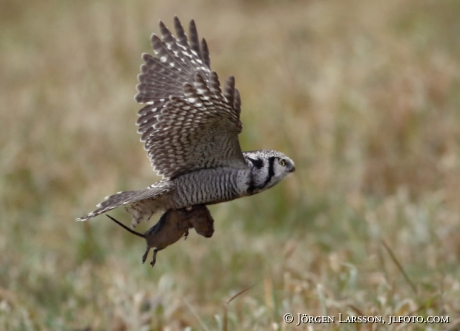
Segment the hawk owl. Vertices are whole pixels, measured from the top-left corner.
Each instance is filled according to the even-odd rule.
[[[163,178],[145,189],[134,191],[124,191],[107,197],[94,211],[76,220],[84,221],[123,205],[131,215],[133,227],[144,220],[148,220],[155,212],[188,208],[198,205],[216,204],[259,193],[274,186],[295,170],[294,162],[281,152],[270,150],[261,150],[242,152],[237,135],[242,132],[242,124],[240,120],[241,104],[240,95],[235,86],[235,77],[229,77],[222,91],[216,72],[211,70],[207,43],[203,38],[200,44],[194,20],[190,22],[188,38],[179,20],[176,16],[174,22],[177,38],[160,22],[161,38],[153,33],[151,40],[156,57],[149,54],[141,55],[145,62],[140,68],[141,72],[138,76],[136,101],[145,105],[138,113],[138,130],[153,168]]]

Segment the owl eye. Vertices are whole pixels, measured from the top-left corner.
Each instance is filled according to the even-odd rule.
[[[286,161],[283,159],[282,158],[279,162],[280,165],[284,167],[286,166]]]

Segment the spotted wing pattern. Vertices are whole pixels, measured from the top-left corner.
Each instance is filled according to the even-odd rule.
[[[131,213],[133,226],[139,223],[143,220],[149,218],[154,213],[147,210],[143,213],[139,213],[139,202],[144,201],[148,201],[151,199],[158,199],[174,190],[174,184],[164,181],[160,181],[145,189],[134,191],[127,191],[119,192],[113,195],[106,197],[104,201],[97,205],[97,209],[94,211],[83,217],[75,219],[78,221],[84,221],[123,205],[127,205],[126,207],[127,211]],[[147,214],[149,214],[147,218]]]
[[[152,45],[157,57],[146,54],[142,55],[145,62],[141,67],[141,73],[138,77],[138,93],[135,98],[138,102],[148,104],[139,111],[137,125],[153,168],[166,179],[171,179],[185,173],[200,169],[223,167],[246,168],[237,135],[243,130],[240,118],[241,104],[240,97],[233,77],[229,78],[222,93],[217,74],[210,70],[210,61],[207,45],[204,39],[199,43],[197,30],[193,20],[190,24],[190,43],[180,22],[175,16],[176,40],[164,24],[160,22],[162,39],[152,34]]]

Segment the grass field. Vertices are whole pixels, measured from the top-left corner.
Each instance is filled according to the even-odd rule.
[[[460,1],[411,0],[213,1],[107,1],[28,1],[0,0],[0,330],[77,330],[84,331],[163,330],[460,330]],[[201,37],[207,38],[213,67],[222,79],[233,74],[242,96],[244,132],[239,136],[243,150],[267,148],[282,150],[296,162],[297,173],[263,194],[210,207],[217,228],[211,240],[192,234],[158,254],[156,267],[140,264],[145,244],[102,216],[82,224],[73,219],[88,212],[109,193],[146,187],[158,179],[152,172],[134,124],[139,106],[133,101],[142,52],[152,53],[149,37],[162,19],[170,28],[175,14],[185,23],[194,17]],[[449,324],[349,324],[336,322],[340,312],[343,316],[449,316]],[[284,313],[335,316],[335,324],[284,324]],[[121,209],[110,214],[127,222],[129,216]],[[253,287],[226,304],[237,292]],[[149,228],[157,219],[140,228]]]

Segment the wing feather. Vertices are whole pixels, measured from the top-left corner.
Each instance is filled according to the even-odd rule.
[[[167,180],[191,171],[222,166],[241,168],[246,167],[237,136],[242,130],[240,115],[241,102],[234,78],[230,77],[226,83],[223,93],[216,73],[210,70],[210,61],[208,47],[204,38],[200,44],[196,26],[193,20],[190,22],[188,39],[178,18],[174,17],[177,40],[164,24],[160,22],[161,39],[155,35],[151,36],[152,46],[157,57],[144,54],[143,58],[145,62],[138,77],[136,101],[148,104],[138,112],[138,131],[152,165],[155,170]]]

